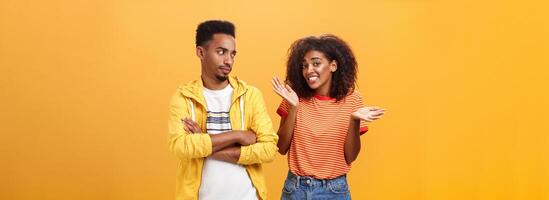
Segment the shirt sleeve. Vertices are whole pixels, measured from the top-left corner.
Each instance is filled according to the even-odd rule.
[[[248,110],[251,114],[251,120],[249,123],[249,130],[253,131],[256,134],[257,142],[247,146],[241,146],[241,151],[238,164],[247,165],[262,163],[272,162],[278,152],[277,141],[278,143],[278,136],[273,129],[271,120],[267,111],[262,94],[256,87],[249,89],[246,99]]]
[[[363,107],[364,107],[363,100],[361,95],[355,92],[355,100],[353,101],[354,105],[353,106],[353,112]],[[366,133],[369,129],[366,121],[362,120],[361,119],[360,126],[360,130],[359,128],[360,135],[362,135]]]
[[[287,117],[288,114],[289,102],[284,99],[283,99],[279,106],[277,110],[277,114],[283,118]]]
[[[190,106],[187,102],[191,101],[182,96],[178,90],[173,96],[170,103],[170,113],[168,123],[168,138],[170,151],[177,157],[182,160],[185,160],[195,158],[202,158],[211,155],[212,151],[212,145],[210,136],[207,134],[194,134],[190,133],[184,129],[184,124],[180,121],[185,118],[191,118],[191,111],[189,110]]]

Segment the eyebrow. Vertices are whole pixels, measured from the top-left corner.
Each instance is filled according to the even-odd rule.
[[[323,58],[317,57],[313,57],[309,59],[312,60],[317,60],[318,59],[319,60]],[[304,58],[303,57],[303,61],[306,61],[308,59]]]
[[[221,50],[229,52],[229,49],[222,47],[218,47],[215,49],[221,49]],[[236,54],[237,52],[235,49],[232,53]]]

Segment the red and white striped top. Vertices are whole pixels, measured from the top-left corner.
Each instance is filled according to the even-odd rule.
[[[293,136],[288,154],[288,165],[292,173],[301,176],[309,176],[321,179],[331,179],[345,174],[349,171],[351,166],[346,163],[344,152],[344,145],[348,130],[350,117],[351,113],[364,106],[362,101],[362,97],[356,91],[336,103],[335,99],[323,96],[316,96],[308,100],[300,98],[297,113]],[[288,113],[289,103],[284,99],[277,110],[277,113],[283,118],[287,117]],[[360,126],[360,133],[363,134],[369,129],[363,120]]]

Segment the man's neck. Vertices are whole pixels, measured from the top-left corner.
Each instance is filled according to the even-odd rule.
[[[205,76],[202,75],[201,77],[204,87],[211,90],[220,90],[225,88],[229,83],[228,79],[224,81],[221,81],[216,78],[209,78]]]

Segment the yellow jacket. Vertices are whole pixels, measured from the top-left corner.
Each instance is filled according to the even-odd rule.
[[[204,158],[212,154],[212,145],[210,137],[207,133],[197,134],[192,134],[185,131],[181,119],[186,118],[191,118],[200,125],[202,130],[205,130],[206,124],[206,104],[203,95],[203,84],[201,80],[196,80],[179,87],[173,96],[170,104],[169,131],[168,138],[170,151],[180,160],[177,172],[176,191],[176,200],[198,199],[198,193],[201,182],[203,162]],[[278,150],[277,145],[278,137],[272,127],[272,123],[265,106],[261,92],[257,88],[248,85],[235,77],[230,77],[229,82],[233,89],[232,99],[229,113],[230,117],[231,127],[235,130],[250,130],[256,133],[257,143],[247,146],[242,146],[240,157],[238,163],[245,166],[251,180],[257,191],[257,195],[259,199],[266,199],[266,185],[261,164],[273,161]]]

